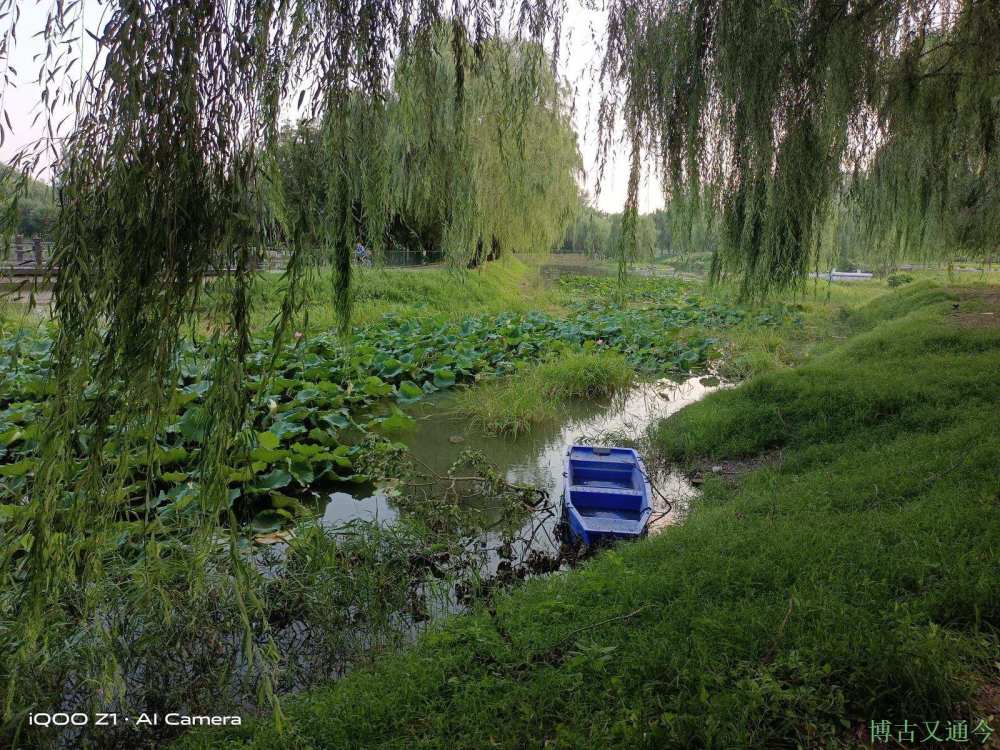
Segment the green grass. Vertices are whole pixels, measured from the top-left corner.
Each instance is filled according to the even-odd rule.
[[[893,307],[924,303],[944,299],[947,295],[935,281],[931,272],[915,272],[921,279],[899,290],[899,294],[887,294],[887,283],[878,280],[834,284],[807,282],[804,292],[795,296],[790,303],[799,313],[799,319],[793,324],[786,322],[779,326],[740,326],[712,333],[721,341],[723,356],[718,365],[720,375],[732,381],[740,381],[777,371],[808,361],[810,357],[827,350],[863,327],[867,318],[869,324],[893,315]],[[714,288],[706,288],[707,296],[718,304],[725,304],[738,296],[738,288],[724,284]]]
[[[552,359],[538,365],[533,374],[534,384],[549,399],[590,399],[605,398],[629,387],[635,379],[635,370],[620,353],[609,350],[599,351],[564,351]]]
[[[442,266],[412,269],[393,268],[355,269],[352,279],[353,323],[361,325],[379,321],[386,313],[404,317],[438,317],[450,320],[473,314],[534,309],[548,305],[536,269],[512,256],[471,271],[455,270]],[[313,273],[305,285],[307,302],[297,321],[298,327],[311,331],[324,331],[337,327],[337,318],[333,304],[333,286],[330,269]],[[279,272],[263,274],[257,285],[254,321],[257,328],[267,325],[279,311],[285,285]]]
[[[457,394],[454,403],[456,414],[469,419],[474,426],[489,434],[515,437],[526,432],[535,426],[555,419],[557,415],[555,404],[537,389],[523,386],[516,376],[487,382]]]
[[[996,681],[1000,600],[1000,481],[996,468],[1000,447],[1000,328],[961,329],[953,323],[946,292],[926,286],[902,291],[840,321],[846,340],[800,367],[764,375],[734,390],[717,393],[664,423],[655,436],[665,452],[679,459],[740,457],[780,448],[782,460],[731,485],[711,478],[686,523],[642,543],[620,546],[568,574],[533,581],[497,600],[491,610],[449,619],[407,651],[286,703],[292,734],[278,734],[269,719],[229,734],[194,734],[185,740],[190,747],[458,748],[601,747],[857,747],[870,719],[918,722],[981,717],[979,687]]]
[[[943,308],[950,308],[950,295],[945,289],[922,283],[877,298],[863,308],[841,314],[841,330],[856,333],[848,344],[816,357],[809,368],[801,368],[792,378],[781,372],[754,378],[738,389],[720,394],[710,402],[715,408],[702,407],[686,409],[673,420],[660,426],[655,436],[667,457],[681,462],[698,458],[745,457],[788,446],[804,449],[813,446],[831,430],[849,430],[861,424],[886,422],[886,417],[896,414],[913,399],[931,409],[942,408],[944,394],[930,392],[930,382],[941,379],[941,374],[931,376],[923,364],[948,368],[947,359],[934,363],[930,352],[913,349],[897,352],[891,357],[893,337],[909,342],[910,335],[947,325],[939,321]],[[871,358],[877,373],[855,366],[866,357]],[[922,422],[887,422],[902,429],[924,426]],[[956,391],[948,400],[966,404],[966,393]],[[949,379],[959,381],[958,373],[952,373]],[[976,375],[990,383],[985,373]]]
[[[522,368],[513,376],[480,384],[457,395],[455,405],[457,412],[488,433],[515,436],[528,430],[533,426],[552,420],[559,416],[558,405],[566,400],[603,398],[628,388],[635,379],[635,370],[621,353],[613,351],[574,351],[566,349],[547,361]]]

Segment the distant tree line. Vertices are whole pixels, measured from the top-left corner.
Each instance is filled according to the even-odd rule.
[[[44,237],[50,236],[58,211],[53,188],[49,185],[33,179],[16,176],[10,181],[0,179],[0,189],[14,191],[16,180],[27,179],[24,189],[13,204],[8,205],[7,195],[0,198],[0,203],[15,213],[13,223],[15,234],[31,237],[37,235]],[[5,173],[9,172],[9,167],[0,166]]]
[[[991,265],[996,260],[1000,244],[985,218],[980,225],[961,212],[943,214],[927,221],[927,227],[908,236],[901,229],[885,234],[866,217],[864,202],[882,198],[872,177],[863,177],[845,179],[822,216],[811,270],[871,271],[884,276],[905,262],[969,261]],[[718,260],[721,241],[722,217],[709,202],[694,208],[683,200],[674,200],[661,209],[637,217],[635,246],[628,253],[630,262],[668,259],[677,269],[709,271]],[[585,194],[581,199],[581,208],[565,232],[556,252],[582,254],[591,257],[617,261],[623,250],[623,212],[611,213],[594,208]],[[905,251],[900,251],[897,243],[908,242]]]
[[[636,241],[629,253],[631,262],[709,254],[717,250],[718,238],[711,217],[703,212],[695,211],[692,216],[690,207],[676,201],[661,209],[637,216]],[[591,206],[586,196],[581,196],[582,207],[566,230],[556,252],[585,254],[590,257],[613,259],[620,257],[625,239],[623,231],[623,212],[606,213]]]

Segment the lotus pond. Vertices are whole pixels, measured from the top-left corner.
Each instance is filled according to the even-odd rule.
[[[368,481],[384,448],[374,447],[403,435],[415,425],[407,411],[434,394],[513,372],[517,364],[544,359],[560,345],[581,348],[608,348],[620,352],[647,378],[703,370],[718,352],[711,332],[739,325],[773,325],[795,315],[784,307],[763,313],[708,302],[681,282],[637,284],[626,307],[614,303],[607,279],[571,278],[557,282],[581,298],[564,317],[541,312],[468,317],[456,322],[388,317],[341,340],[335,333],[296,338],[281,349],[272,366],[267,339],[261,338],[252,357],[246,397],[258,405],[247,428],[254,431],[255,445],[230,467],[230,499],[244,520],[263,532],[311,511],[303,498],[344,489],[345,484]],[[158,447],[152,460],[144,453],[130,457],[131,495],[122,502],[120,538],[127,545],[138,510],[144,510],[148,479],[155,483],[155,509],[166,530],[173,518],[197,511],[198,455],[210,416],[203,405],[212,382],[207,377],[208,350],[193,339],[182,350],[174,396],[176,418],[157,438]],[[0,452],[3,502],[0,518],[11,519],[28,509],[21,501],[35,468],[39,419],[51,380],[51,340],[44,331],[21,331],[0,342]],[[83,471],[87,435],[82,435],[79,470]]]
[[[95,699],[87,687],[91,671],[104,668],[110,638],[115,645],[122,688],[115,706],[123,712],[162,705],[200,710],[260,706],[263,674],[246,653],[246,623],[227,571],[224,527],[236,522],[246,559],[261,576],[249,581],[260,616],[249,624],[263,648],[277,648],[266,683],[279,693],[317,683],[407,642],[433,615],[487,600],[496,588],[573,563],[577,551],[561,542],[557,530],[561,457],[569,441],[642,441],[646,426],[717,386],[705,376],[720,354],[719,335],[731,329],[795,324],[797,311],[781,305],[764,311],[717,303],[679,280],[637,280],[622,301],[609,279],[571,277],[553,281],[554,293],[570,301],[559,311],[480,315],[454,319],[390,316],[341,338],[334,333],[292,336],[273,359],[264,330],[251,356],[245,396],[252,405],[246,449],[228,466],[230,513],[219,519],[219,560],[205,559],[202,565],[221,572],[193,591],[186,578],[186,537],[199,515],[199,457],[208,427],[209,345],[193,337],[180,352],[171,418],[156,438],[156,451],[125,456],[128,478],[115,523],[94,533],[109,570],[105,626],[64,633],[74,651],[38,674],[36,700],[56,701],[72,711]],[[487,435],[454,413],[455,393],[538,362],[555,361],[565,352],[618,352],[638,373],[637,385],[609,399],[567,401],[556,418],[514,438]],[[16,331],[0,342],[0,524],[13,577],[26,563],[31,536],[21,532],[32,512],[30,495],[53,363],[51,338],[43,329]],[[149,616],[117,594],[118,580],[141,575],[154,564],[168,587],[156,590]],[[689,486],[664,466],[655,483],[674,507],[661,506],[661,524],[679,518]],[[89,435],[82,433],[76,470],[85,472]],[[135,739],[125,730],[106,741],[127,745]]]

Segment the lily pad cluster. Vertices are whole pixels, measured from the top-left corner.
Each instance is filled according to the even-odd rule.
[[[357,468],[365,437],[374,433],[387,439],[413,422],[403,409],[433,393],[513,371],[518,363],[542,360],[558,345],[574,347],[605,347],[621,352],[640,371],[656,376],[670,371],[688,372],[704,366],[713,355],[715,340],[704,331],[742,324],[776,325],[793,313],[785,308],[762,314],[707,301],[680,283],[639,283],[630,305],[615,303],[608,280],[574,279],[561,282],[575,300],[566,316],[539,312],[473,316],[457,321],[387,316],[378,324],[359,329],[345,339],[332,332],[296,338],[273,356],[266,338],[259,339],[248,364],[247,397],[256,407],[247,430],[254,444],[234,459],[229,471],[230,498],[259,531],[270,530],[305,510],[303,496],[346,482],[364,481],[368,476]],[[163,522],[197,510],[198,491],[197,460],[210,421],[205,402],[210,386],[207,349],[192,340],[181,351],[174,397],[176,417],[157,438],[158,450],[151,468],[147,457],[136,457],[127,491],[133,503],[144,505],[150,472],[155,482],[154,505]],[[23,510],[22,500],[35,467],[40,414],[51,383],[51,338],[43,331],[21,332],[0,342],[0,495],[10,504],[0,506],[0,522]]]

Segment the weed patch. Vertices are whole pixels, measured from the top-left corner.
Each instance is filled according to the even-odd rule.
[[[622,355],[614,351],[577,351],[567,350],[553,358],[536,365],[521,368],[517,373],[499,380],[486,382],[458,394],[454,403],[458,412],[489,433],[516,436],[539,424],[559,417],[559,403],[573,399],[591,399],[608,397],[629,387],[635,379],[635,369]]]

